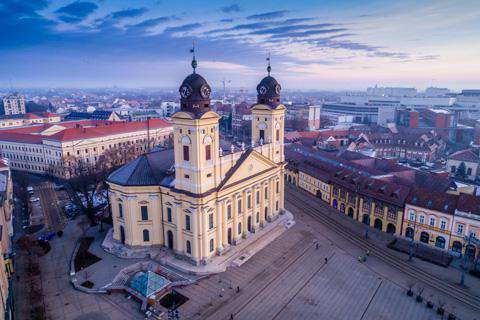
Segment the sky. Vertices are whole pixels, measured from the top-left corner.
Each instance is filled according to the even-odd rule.
[[[0,0],[0,87],[81,87],[176,88],[190,71],[191,47],[195,41],[198,70],[214,88],[221,87],[223,80],[232,88],[253,90],[258,82],[266,73],[266,56],[271,55],[272,73],[286,90],[361,90],[371,86],[448,87],[455,90],[480,87],[480,6],[477,0],[452,1],[448,0],[385,1],[371,0],[297,0],[227,1],[111,0]]]

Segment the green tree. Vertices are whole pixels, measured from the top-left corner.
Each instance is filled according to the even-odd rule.
[[[460,179],[465,179],[466,175],[466,166],[464,162],[461,162],[456,171],[455,176]]]

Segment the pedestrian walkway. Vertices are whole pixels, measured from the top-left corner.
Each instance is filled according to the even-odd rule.
[[[244,263],[254,255],[278,237],[295,223],[293,216],[290,212],[286,211],[272,222],[267,224],[264,228],[260,229],[255,233],[250,233],[246,239],[242,239],[238,244],[229,248],[220,256],[213,256],[206,265],[201,265],[195,266],[184,260],[178,258],[166,248],[158,246],[134,248],[126,246],[113,239],[111,229],[107,234],[102,244],[103,249],[108,252],[127,261],[130,259],[151,259],[161,264],[188,274],[201,275],[223,272],[230,266],[234,265],[238,266]]]

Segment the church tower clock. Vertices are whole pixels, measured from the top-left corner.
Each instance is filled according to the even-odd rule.
[[[174,187],[194,194],[201,194],[215,187],[219,182],[219,174],[215,172],[219,159],[219,115],[210,109],[210,98],[211,88],[205,79],[196,72],[197,64],[194,53],[192,61],[193,72],[185,78],[180,87],[179,92],[181,96],[181,109],[172,116],[174,127],[175,178]]]
[[[284,134],[285,112],[285,106],[280,103],[280,97],[281,87],[275,78],[270,75],[271,71],[270,58],[268,58],[268,65],[267,69],[268,75],[261,80],[257,87],[257,104],[252,107],[252,145],[263,145],[268,144],[268,155],[270,159],[277,163],[284,162]]]

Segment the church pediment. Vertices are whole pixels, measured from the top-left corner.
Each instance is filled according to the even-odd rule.
[[[219,187],[219,191],[229,187],[230,186],[248,179],[259,174],[266,172],[269,170],[277,167],[277,165],[272,161],[258,152],[252,149],[251,149],[241,156],[237,162],[227,173],[224,179],[221,183]]]

